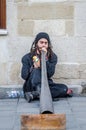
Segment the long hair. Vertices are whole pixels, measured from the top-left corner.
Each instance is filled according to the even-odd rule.
[[[37,54],[37,49],[38,49],[37,45],[38,41],[36,41],[36,38],[33,42],[31,47],[30,52],[32,56]],[[51,41],[48,41],[48,44],[47,55],[49,59],[52,55],[53,51],[52,50],[52,46]]]

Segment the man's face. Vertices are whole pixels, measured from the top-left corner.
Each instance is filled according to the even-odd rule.
[[[46,40],[48,39],[42,38],[38,41],[37,46],[40,48],[38,49],[46,48],[47,50],[48,46],[48,41]]]

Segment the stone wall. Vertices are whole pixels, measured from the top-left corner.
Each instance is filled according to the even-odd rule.
[[[43,31],[47,32],[50,36],[53,47],[54,52],[58,55],[58,63],[56,67],[56,72],[53,78],[56,82],[58,82],[75,85],[81,84],[81,82],[85,82],[86,80],[86,0],[7,0],[7,30],[8,34],[4,36],[0,36],[0,70],[1,74],[0,79],[0,86],[9,85],[13,86],[12,85],[16,86],[21,85],[23,84],[23,80],[21,78],[21,59],[23,55],[29,52],[30,48],[35,36],[38,32]]]

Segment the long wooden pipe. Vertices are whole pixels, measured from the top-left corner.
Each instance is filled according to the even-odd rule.
[[[49,113],[53,114],[54,112],[52,98],[51,93],[49,87],[47,76],[46,63],[46,58],[45,60],[46,54],[43,50],[41,53],[42,53],[41,56],[42,54],[41,68],[42,69],[41,76],[41,87],[40,102],[40,113],[43,114],[49,114]]]

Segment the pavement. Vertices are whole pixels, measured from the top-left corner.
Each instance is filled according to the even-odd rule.
[[[21,115],[26,114],[39,114],[40,108],[40,103],[37,99],[37,101],[32,101],[31,103],[27,103],[27,101],[25,99],[21,98],[17,99],[0,99],[0,130],[21,130]],[[57,101],[53,101],[54,111],[55,114],[66,114],[66,130],[86,130],[86,97],[82,96],[84,97],[74,97],[66,98],[62,98]]]

